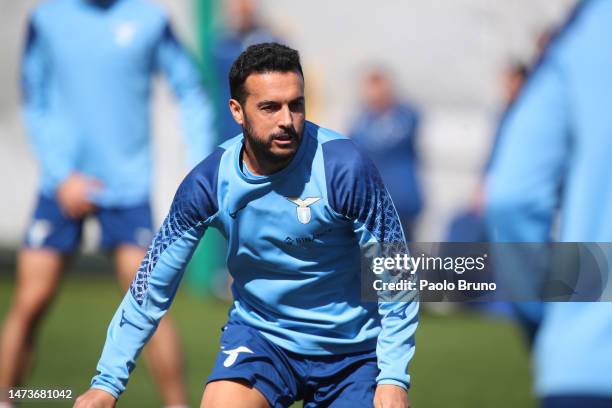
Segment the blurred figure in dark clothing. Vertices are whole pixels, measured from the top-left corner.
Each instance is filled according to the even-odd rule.
[[[412,239],[414,222],[422,207],[422,194],[417,172],[418,159],[415,144],[419,122],[419,114],[414,106],[398,99],[393,82],[388,72],[380,68],[371,68],[364,74],[362,82],[362,96],[364,105],[348,135],[366,152],[376,165],[388,189],[402,221],[407,239]]]
[[[217,81],[222,84],[226,84],[231,65],[242,52],[250,45],[267,42],[282,42],[267,28],[260,22],[257,13],[257,0],[225,0],[227,21],[225,29],[214,42],[212,49],[213,62]],[[228,86],[220,86],[217,92],[216,104],[220,142],[227,140],[239,134],[243,131],[232,118],[228,105],[230,97]]]

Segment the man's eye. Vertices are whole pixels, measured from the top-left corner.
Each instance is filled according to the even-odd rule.
[[[302,101],[294,101],[296,102],[292,102],[289,107],[293,111],[298,111],[302,109],[304,105],[304,102]]]
[[[261,109],[267,112],[272,112],[276,110],[276,107],[273,105],[265,105],[261,107]]]

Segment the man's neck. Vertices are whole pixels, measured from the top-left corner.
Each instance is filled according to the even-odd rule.
[[[91,6],[96,7],[102,9],[107,9],[113,6],[118,0],[84,0],[85,2],[90,4]]]

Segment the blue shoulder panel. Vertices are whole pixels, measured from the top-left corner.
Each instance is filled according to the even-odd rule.
[[[137,302],[141,305],[147,290],[150,276],[161,254],[187,231],[194,227],[205,223],[218,212],[217,185],[220,159],[225,150],[217,148],[214,152],[193,169],[186,177],[178,189],[168,215],[153,240],[130,288],[131,293]]]
[[[174,200],[173,207],[184,215],[193,226],[198,222],[202,222],[217,213],[218,209],[217,192],[217,184],[220,160],[225,150],[218,146],[210,155],[196,166],[186,177],[179,187]]]
[[[329,205],[339,214],[364,225],[366,229],[381,243],[404,242],[403,233],[391,199],[374,164],[363,154],[359,151],[350,139],[334,139],[322,144]]]

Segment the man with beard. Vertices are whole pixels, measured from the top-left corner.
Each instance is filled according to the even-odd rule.
[[[360,252],[367,244],[406,247],[398,216],[375,167],[347,138],[305,120],[304,78],[297,51],[272,42],[251,46],[234,62],[229,77],[231,96],[229,104],[234,119],[242,126],[244,133],[222,144],[184,179],[176,194],[170,212],[152,244],[129,290],[110,323],[108,335],[91,389],[77,400],[75,408],[112,407],[124,389],[138,354],[171,303],[188,260],[208,227],[218,228],[228,240],[228,268],[233,277],[233,304],[221,337],[221,348],[203,395],[201,407],[286,407],[301,399],[306,407],[408,407],[407,390],[411,382],[407,367],[414,353],[414,338],[418,317],[418,302],[412,298],[405,302],[366,302],[360,297]]]

